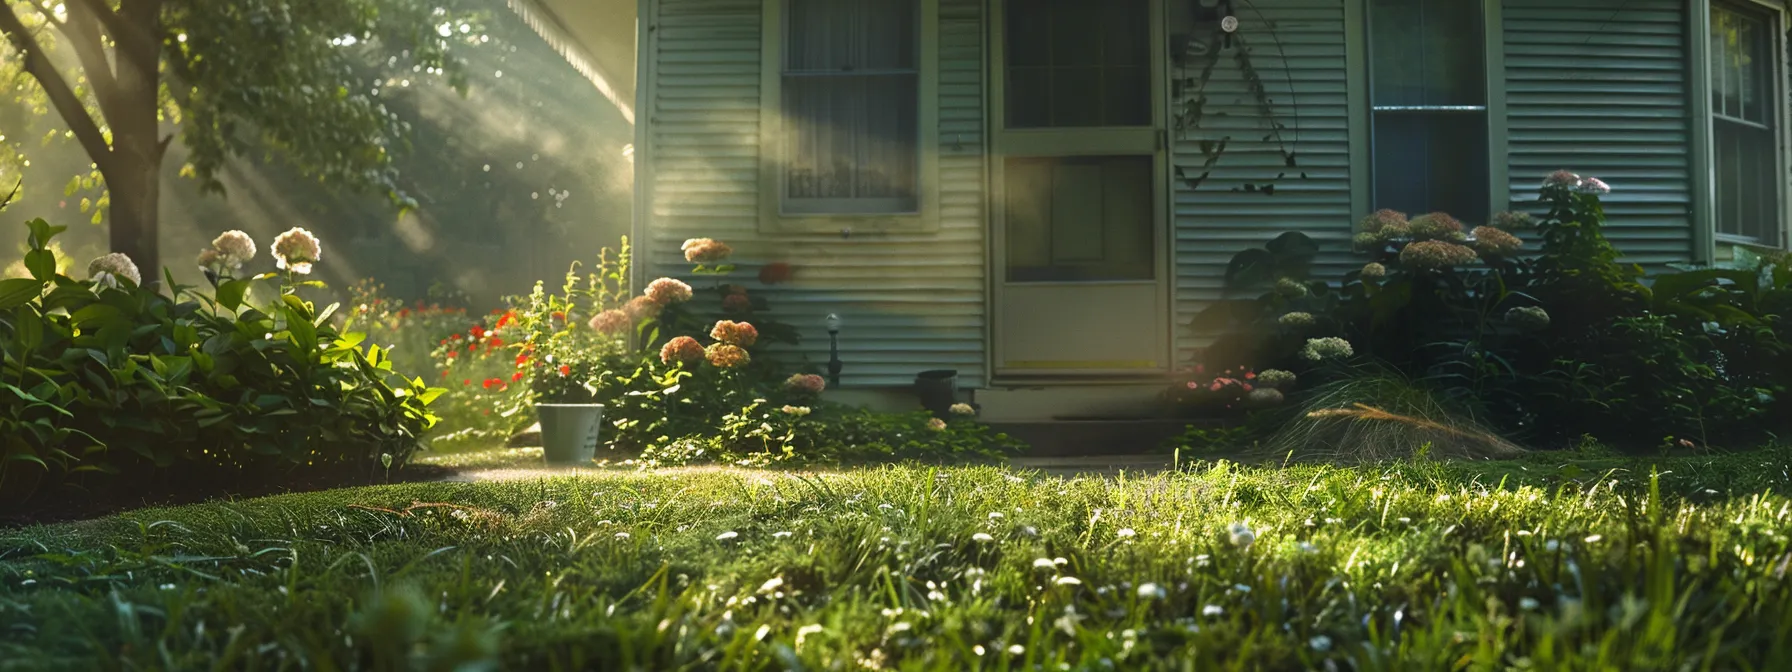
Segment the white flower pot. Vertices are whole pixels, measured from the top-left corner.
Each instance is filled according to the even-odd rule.
[[[576,465],[590,463],[596,455],[604,406],[600,404],[536,404],[541,430],[541,438],[545,461],[553,465]]]

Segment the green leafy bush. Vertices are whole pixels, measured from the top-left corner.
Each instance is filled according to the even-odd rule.
[[[90,268],[97,279],[83,282],[56,273],[47,246],[62,229],[38,220],[29,223],[31,251],[24,258],[34,277],[0,282],[0,393],[7,399],[0,420],[6,444],[0,470],[0,497],[18,503],[47,483],[62,481],[133,491],[183,487],[224,488],[291,470],[326,469],[368,479],[406,463],[435,419],[427,405],[441,391],[396,374],[382,347],[362,347],[363,335],[339,332],[329,321],[337,305],[320,310],[297,294],[299,287],[322,285],[298,280],[316,255],[277,244],[275,251],[287,273],[238,278],[230,274],[254,253],[214,266],[214,291],[207,293],[166,281],[173,298],[139,287],[136,267],[120,255],[103,257]]]
[[[1639,266],[1628,264],[1604,234],[1603,182],[1563,171],[1546,177],[1540,191],[1543,214],[1498,213],[1490,225],[1469,229],[1443,212],[1412,217],[1386,210],[1363,219],[1353,243],[1370,261],[1333,284],[1307,278],[1316,246],[1299,233],[1283,234],[1264,248],[1238,254],[1227,274],[1233,290],[1264,292],[1217,303],[1198,324],[1221,333],[1203,360],[1209,368],[1251,367],[1288,369],[1318,385],[1340,370],[1318,360],[1360,358],[1379,362],[1422,384],[1500,432],[1543,444],[1566,442],[1589,433],[1618,444],[1652,447],[1666,436],[1694,437],[1701,443],[1745,444],[1792,430],[1784,372],[1792,369],[1792,270],[1763,257],[1740,253],[1735,264],[1647,276]],[[1527,256],[1520,234],[1533,235],[1541,242],[1537,255]],[[1322,344],[1331,355],[1314,356]]]
[[[1021,447],[1011,439],[969,419],[939,420],[926,411],[904,414],[887,414],[833,404],[777,406],[758,398],[724,417],[716,431],[650,445],[641,455],[641,462],[657,467],[705,462],[744,466],[840,464],[903,460],[959,462],[1002,459]]]

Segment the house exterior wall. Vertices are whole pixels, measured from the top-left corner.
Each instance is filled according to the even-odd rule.
[[[824,369],[829,355],[824,318],[831,313],[841,317],[842,384],[853,386],[907,386],[922,369],[954,368],[965,386],[982,385],[987,324],[985,267],[986,207],[983,147],[983,28],[981,0],[938,0],[939,88],[922,96],[939,107],[940,127],[937,150],[940,162],[938,231],[905,233],[860,229],[845,233],[767,233],[758,224],[762,3],[758,0],[656,0],[648,3],[648,34],[643,56],[653,81],[642,89],[648,101],[642,106],[648,144],[641,159],[652,167],[638,172],[647,206],[637,247],[644,278],[668,275],[703,284],[714,279],[692,277],[678,249],[685,238],[712,237],[733,245],[739,270],[731,280],[766,298],[776,319],[800,327],[803,342],[795,351],[814,370]],[[796,269],[793,281],[767,288],[753,278],[762,264],[787,261]]]
[[[1692,143],[1688,48],[1688,11],[1681,0],[1601,0],[1565,4],[1546,0],[1503,0],[1511,209],[1518,210],[1535,204],[1540,177],[1560,168],[1600,177],[1615,187],[1605,201],[1609,222],[1608,235],[1629,259],[1653,267],[1694,258]]]
[[[987,237],[989,192],[985,151],[985,0],[938,0],[939,91],[922,95],[939,109],[939,230],[923,233],[767,234],[757,225],[762,6],[759,0],[647,0],[650,39],[642,47],[653,82],[643,87],[648,169],[642,169],[646,273],[675,275],[688,268],[676,249],[686,237],[717,237],[734,245],[745,277],[766,262],[787,261],[797,266],[797,281],[770,289],[745,283],[768,298],[778,318],[801,326],[806,341],[800,350],[815,367],[826,363],[825,315],[840,313],[845,383],[857,386],[904,386],[923,368],[957,368],[966,387],[984,385],[988,321]],[[1225,295],[1224,273],[1231,256],[1286,231],[1302,231],[1323,245],[1314,274],[1332,278],[1363,261],[1348,250],[1353,221],[1370,211],[1365,42],[1362,0],[1259,0],[1241,11],[1238,39],[1269,98],[1266,117],[1238,58],[1222,51],[1206,75],[1202,57],[1171,59],[1170,117],[1186,116],[1190,82],[1199,78],[1203,99],[1199,121],[1174,123],[1169,131],[1174,324],[1177,358],[1185,362],[1209,338],[1192,324],[1200,311]],[[1702,238],[1696,235],[1691,11],[1676,0],[1596,0],[1568,5],[1541,0],[1501,0],[1487,11],[1492,202],[1530,210],[1542,175],[1563,168],[1604,178],[1616,188],[1607,201],[1613,241],[1633,260],[1654,267],[1698,257]],[[1168,33],[1187,31],[1172,10]],[[1209,164],[1214,145],[1227,147]]]

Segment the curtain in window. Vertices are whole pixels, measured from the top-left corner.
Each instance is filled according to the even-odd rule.
[[[1779,169],[1775,154],[1777,144],[1778,106],[1774,98],[1774,38],[1765,15],[1713,4],[1710,43],[1710,69],[1713,121],[1713,150],[1717,232],[1771,245],[1780,243]]]
[[[918,9],[915,0],[788,0],[786,52],[782,83],[785,120],[785,209],[800,212],[904,212],[916,209],[918,158]]]

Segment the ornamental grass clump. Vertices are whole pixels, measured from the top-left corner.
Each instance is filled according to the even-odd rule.
[[[1524,449],[1492,432],[1463,410],[1443,401],[1435,392],[1391,369],[1363,368],[1344,378],[1310,390],[1297,416],[1267,441],[1263,453],[1295,461],[1350,463],[1406,459],[1419,455],[1458,459],[1507,459],[1525,454]]]

